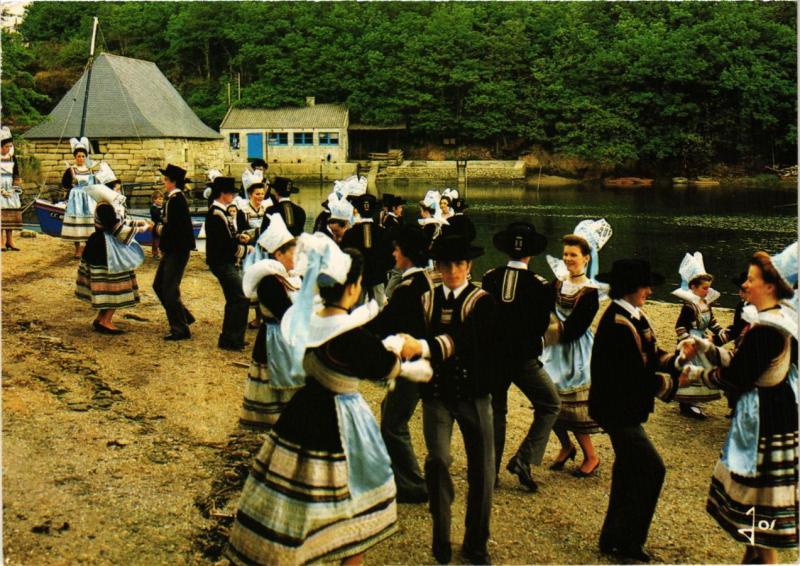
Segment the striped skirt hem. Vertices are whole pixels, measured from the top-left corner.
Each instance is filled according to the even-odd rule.
[[[17,230],[22,228],[23,224],[22,213],[22,209],[2,209],[0,212],[0,228],[8,230]]]
[[[137,280],[134,272],[130,271],[119,273],[109,273],[107,266],[97,266],[89,265],[85,260],[81,260],[78,269],[75,294],[78,299],[90,303],[94,309],[115,309],[128,308],[136,305],[140,300]]]
[[[227,556],[234,564],[298,564],[337,561],[362,553],[396,531],[395,485],[393,479],[355,496],[348,487],[348,465],[344,452],[330,452],[308,451],[281,438],[272,430],[257,456],[243,491],[235,523],[232,528]]]
[[[93,216],[81,217],[65,215],[62,227],[61,238],[72,241],[86,241],[95,231],[94,219]]]
[[[292,398],[302,387],[290,388],[273,388],[269,381],[268,365],[252,359],[245,385],[244,398],[242,406],[242,412],[239,420],[242,425],[255,428],[267,429],[274,425],[283,410]]]
[[[568,393],[560,393],[561,405],[561,409],[555,425],[578,434],[596,434],[601,432],[600,426],[590,417],[588,400],[589,394],[589,388],[587,387]]]
[[[798,546],[797,449],[797,431],[759,438],[758,461],[755,477],[745,477],[730,471],[722,461],[718,461],[713,472],[706,509],[722,528],[738,541],[757,546],[775,548],[792,548]]]

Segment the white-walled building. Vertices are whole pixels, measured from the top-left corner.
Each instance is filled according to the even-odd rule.
[[[329,163],[345,163],[348,159],[348,138],[349,114],[347,107],[341,104],[315,104],[313,97],[309,97],[305,107],[286,107],[275,109],[230,108],[220,126],[220,133],[224,136],[233,162],[245,163],[259,157],[268,163],[289,163],[318,164],[322,161]]]

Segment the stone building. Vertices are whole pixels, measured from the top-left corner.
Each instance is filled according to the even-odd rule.
[[[226,158],[226,144],[221,135],[201,122],[172,85],[153,62],[102,53],[96,57],[92,66],[84,133],[93,145],[92,159],[96,162],[105,159],[123,182],[151,182],[160,179],[157,169],[171,162],[185,169],[191,177],[200,177],[210,167],[223,168]],[[24,154],[37,158],[42,182],[57,186],[67,165],[72,159],[69,138],[79,136],[88,70],[83,75],[52,111],[46,121],[28,130],[23,136],[27,141]]]

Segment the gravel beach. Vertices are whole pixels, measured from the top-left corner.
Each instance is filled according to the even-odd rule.
[[[220,551],[252,453],[260,444],[259,434],[239,428],[238,417],[254,330],[248,330],[249,350],[240,354],[215,348],[224,305],[221,289],[198,253],[192,255],[182,286],[183,300],[198,319],[189,342],[165,343],[166,317],[151,287],[157,261],[148,257],[137,273],[143,301],[135,308],[117,312],[114,321],[128,332],[120,336],[106,336],[90,331],[94,311],[74,297],[77,263],[69,243],[42,235],[16,240],[22,251],[2,253],[3,547],[6,564],[211,564],[220,560]],[[609,563],[597,549],[597,539],[608,501],[613,454],[607,435],[593,437],[601,462],[597,476],[585,479],[571,477],[572,462],[561,473],[546,469],[558,452],[558,442],[552,435],[542,466],[533,470],[541,491],[530,495],[504,470],[494,495],[490,550],[494,563],[577,564]],[[667,476],[646,546],[660,563],[739,563],[744,549],[717,526],[704,509],[710,476],[728,427],[727,407],[723,399],[707,405],[708,420],[694,421],[678,415],[678,405],[659,403],[645,427],[667,466]],[[430,519],[426,505],[399,505],[399,533],[367,553],[366,564],[430,564]],[[456,491],[453,521],[454,558],[462,537],[466,478],[463,444],[457,432],[453,441],[453,474]],[[507,459],[526,432],[532,415],[526,399],[514,388],[510,391]],[[645,308],[663,348],[673,347],[678,304],[650,303]],[[376,415],[384,390],[366,383],[361,390]],[[421,410],[412,420],[412,433],[418,456],[426,455],[421,433]],[[730,324],[732,312],[721,308],[715,311],[722,325]],[[796,563],[796,551],[781,551],[780,561]]]

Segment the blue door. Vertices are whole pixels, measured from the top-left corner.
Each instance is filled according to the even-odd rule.
[[[247,156],[248,160],[257,159],[255,158],[263,159],[264,155],[263,150],[263,133],[247,133]]]

